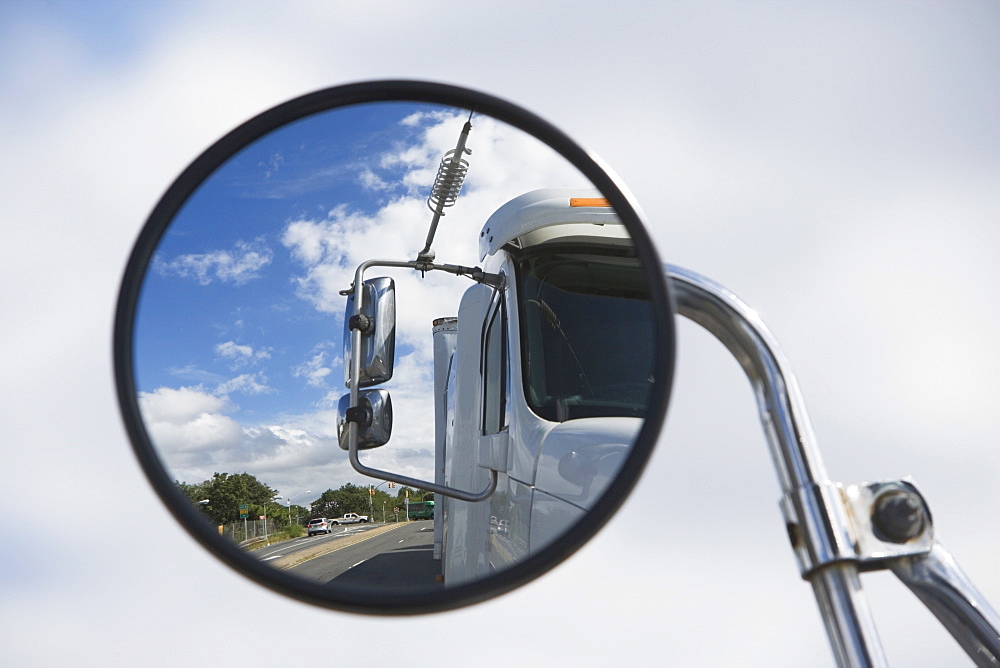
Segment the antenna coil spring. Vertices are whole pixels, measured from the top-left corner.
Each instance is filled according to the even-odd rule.
[[[427,203],[431,211],[443,215],[443,209],[454,205],[462,187],[463,182],[469,169],[469,162],[456,156],[457,148],[445,153],[442,159]],[[463,151],[471,154],[469,148]]]

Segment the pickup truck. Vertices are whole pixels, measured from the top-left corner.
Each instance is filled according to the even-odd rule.
[[[361,523],[367,523],[369,520],[369,516],[360,515],[353,513],[346,513],[344,516],[339,518],[330,520],[330,523],[334,525],[339,525]]]

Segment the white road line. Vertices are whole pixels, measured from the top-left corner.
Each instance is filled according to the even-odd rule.
[[[362,563],[367,560],[362,560],[354,564],[350,567],[351,569]]]

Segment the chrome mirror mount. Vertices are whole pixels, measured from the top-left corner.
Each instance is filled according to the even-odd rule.
[[[677,296],[678,314],[700,324],[723,344],[740,364],[752,386],[782,493],[780,504],[801,575],[812,586],[838,666],[880,666],[888,665],[861,582],[861,572],[890,569],[935,615],[978,666],[996,666],[1000,658],[1000,617],[956,564],[949,552],[935,539],[930,512],[922,495],[908,479],[846,485],[829,481],[795,375],[776,340],[755,311],[725,287],[691,271],[670,265],[664,267]]]

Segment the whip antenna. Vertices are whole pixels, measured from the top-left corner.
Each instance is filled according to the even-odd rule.
[[[431,247],[440,218],[445,215],[444,209],[454,205],[469,168],[469,162],[462,157],[466,154],[471,155],[472,151],[465,146],[472,127],[471,120],[473,112],[470,111],[469,119],[465,123],[455,149],[446,152],[441,161],[427,204],[430,209],[434,213],[425,243],[425,248],[418,253],[417,261],[433,262],[434,254]]]

